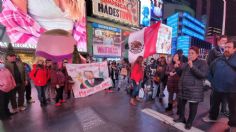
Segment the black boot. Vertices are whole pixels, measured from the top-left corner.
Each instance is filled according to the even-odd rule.
[[[177,123],[182,122],[182,123],[186,123],[186,119],[184,117],[180,117],[177,119],[172,120]]]
[[[192,123],[188,123],[188,121],[185,126],[186,131],[187,130],[190,130],[192,126]]]
[[[168,107],[164,110],[167,111],[172,111],[173,107],[173,104],[172,103],[168,103]]]

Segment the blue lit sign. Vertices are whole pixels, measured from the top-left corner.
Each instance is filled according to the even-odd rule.
[[[204,40],[204,36],[202,35],[197,34],[199,33],[195,33],[195,32],[183,27],[182,29],[182,33],[183,33],[190,36],[198,38],[202,40]]]
[[[205,30],[201,28],[198,26],[197,26],[191,22],[184,18],[182,22],[183,24],[184,25],[202,34],[203,35],[205,35]]]
[[[177,13],[167,18],[167,22],[169,18],[170,21],[170,19],[174,19],[177,18],[178,20],[179,16],[179,13]]]
[[[188,56],[188,54],[190,46],[190,41],[191,41],[189,36],[179,36],[177,40],[177,50],[180,49],[184,50],[183,51],[183,54],[186,56]]]
[[[119,32],[120,34],[121,30],[121,29],[108,26],[107,26],[100,24],[96,23],[92,23],[92,27],[97,28],[108,30],[116,32]]]
[[[193,17],[187,13],[183,13],[183,16],[194,22],[200,26],[205,29],[207,27],[205,25]]]
[[[167,25],[171,27],[172,27],[172,37],[177,37],[178,35],[178,30],[179,24],[178,26],[179,18],[179,13],[177,13],[167,18]]]

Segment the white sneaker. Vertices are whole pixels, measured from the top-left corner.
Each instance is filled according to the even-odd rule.
[[[14,114],[18,113],[18,109],[16,108],[17,109],[13,109],[12,112]]]
[[[207,116],[208,117],[204,117],[201,119],[205,122],[211,122],[212,123],[217,122],[217,120],[213,120],[211,119]]]
[[[21,111],[23,111],[27,108],[23,106],[19,107],[20,112]]]

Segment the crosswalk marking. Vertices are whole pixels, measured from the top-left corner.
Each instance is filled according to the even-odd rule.
[[[185,128],[185,124],[183,123],[175,123],[173,120],[173,118],[166,115],[160,113],[151,109],[147,108],[146,108],[142,110],[142,112],[161,121],[172,126],[173,126],[178,129],[184,132],[205,132],[197,128],[193,127],[189,130],[186,130]]]

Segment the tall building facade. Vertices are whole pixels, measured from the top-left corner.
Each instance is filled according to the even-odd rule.
[[[208,31],[207,36],[221,35],[222,33],[223,16],[224,4],[223,0],[192,0],[191,2],[191,6],[196,12],[196,18],[200,19],[198,20],[206,21],[206,23],[208,27]],[[235,29],[236,29],[236,24],[235,26],[236,21],[236,17],[235,13],[236,9],[236,0],[226,0],[227,4],[226,14],[226,26],[225,30],[226,30],[225,34],[231,36],[236,36],[236,30],[232,30]]]

